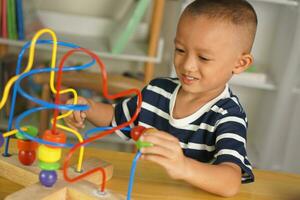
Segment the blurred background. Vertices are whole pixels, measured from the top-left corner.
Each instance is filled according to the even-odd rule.
[[[0,92],[2,96],[3,87],[9,78],[14,75],[18,54],[21,48],[34,34],[37,30],[47,27],[53,29],[57,34],[60,41],[71,42],[91,50],[101,57],[109,74],[109,91],[113,93],[134,87],[141,88],[154,77],[175,76],[172,63],[174,47],[173,42],[177,21],[184,7],[191,1],[177,0],[42,0],[26,0],[8,4],[7,11],[2,5],[1,12],[0,66]],[[253,66],[246,72],[233,78],[230,82],[230,86],[239,97],[248,115],[249,125],[248,142],[247,146],[249,157],[253,164],[257,168],[300,173],[300,156],[299,152],[300,134],[300,82],[298,77],[300,73],[300,2],[296,0],[249,0],[257,11],[259,24],[253,52],[255,59]],[[64,86],[77,88],[80,95],[100,101],[108,101],[101,96],[101,82],[99,66],[94,66],[85,72],[74,72],[64,75]],[[22,84],[31,94],[49,101],[53,100],[53,96],[49,93],[48,80],[47,76],[37,76],[29,78]],[[133,144],[123,141],[116,136],[112,135],[92,145],[102,148],[107,148],[122,151],[133,151]],[[38,45],[34,65],[38,68],[49,66],[52,47],[48,45]],[[24,124],[29,123],[36,124],[42,131],[48,127],[51,113],[44,112],[25,120]],[[68,59],[68,65],[79,65],[89,62],[90,58],[82,54],[77,54]],[[16,115],[35,105],[20,97],[16,109]],[[6,130],[9,105],[1,112],[0,121],[0,130]],[[58,59],[69,49],[59,46]],[[26,65],[27,53],[23,61]],[[64,96],[62,102],[70,97]],[[3,20],[5,11],[7,18]],[[46,34],[45,39],[51,39]]]

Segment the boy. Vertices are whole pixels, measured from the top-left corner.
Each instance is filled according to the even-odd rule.
[[[154,146],[141,149],[143,159],[155,162],[165,168],[167,172],[172,178],[183,180],[206,191],[225,197],[233,196],[239,191],[240,183],[254,181],[251,165],[247,158],[246,145],[247,119],[243,109],[235,95],[233,95],[227,84],[233,74],[239,74],[248,68],[253,63],[253,58],[250,53],[256,32],[257,16],[252,6],[244,0],[196,0],[185,9],[179,21],[175,39],[175,45],[174,64],[178,79],[164,78],[155,79],[142,90],[143,102],[141,111],[138,118],[132,126],[141,125],[147,128],[152,126],[158,130],[154,133],[141,135],[141,140],[151,142]],[[97,126],[107,126],[111,124],[115,126],[129,120],[136,107],[137,97],[132,97],[113,106],[108,104],[98,103],[88,99],[80,98],[79,103],[89,105],[90,109],[84,113],[76,112],[65,121],[72,127],[83,128],[83,122],[85,118]],[[130,139],[130,133],[118,131],[117,134],[126,139]]]

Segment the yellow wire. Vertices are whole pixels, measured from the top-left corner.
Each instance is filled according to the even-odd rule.
[[[12,130],[8,132],[4,133],[3,134],[4,139],[5,138],[15,134],[19,132],[18,131],[17,129],[13,130]],[[27,128],[25,127],[20,129],[23,131],[27,131]]]
[[[64,126],[60,124],[57,124],[57,127],[69,132],[73,133],[78,139],[80,143],[81,141],[82,143],[83,139],[82,136],[76,131],[68,127]],[[82,167],[84,151],[84,146],[81,146],[80,149],[78,162],[77,167],[77,171],[81,171]],[[77,92],[73,89],[67,89],[59,92],[61,93],[59,94],[67,93],[68,91],[72,92],[74,97],[74,101],[73,103],[74,105],[78,103],[78,97]],[[73,111],[71,110],[66,113],[58,116],[57,119],[58,120],[62,119],[70,115]],[[52,117],[51,122],[52,125],[54,120],[54,119]]]
[[[31,43],[32,44],[30,47],[29,58],[27,66],[24,71],[24,72],[11,78],[8,82],[4,90],[3,96],[0,102],[0,109],[2,109],[6,102],[8,98],[9,92],[14,82],[23,74],[31,70],[33,63],[34,57],[35,45],[37,40],[40,36],[41,35],[47,32],[52,36],[53,40],[53,46],[52,57],[51,66],[55,67],[56,56],[57,48],[57,39],[55,33],[49,29],[43,29],[39,31],[38,31],[34,36]],[[54,88],[54,84],[50,86],[52,87],[50,88]]]
[[[47,33],[52,37],[53,41],[52,57],[50,66],[53,70],[54,69],[56,65],[57,45],[57,39],[56,35],[52,30],[48,29],[42,29],[35,34],[31,42],[31,44],[29,52],[29,58],[27,66],[24,71],[24,72],[11,78],[6,85],[3,94],[3,96],[0,102],[0,109],[2,109],[6,102],[8,98],[9,92],[11,88],[14,83],[21,75],[30,71],[33,65],[35,49],[35,46],[38,39],[42,34]],[[54,80],[55,76],[55,72],[51,70],[50,75],[50,86],[51,90],[55,95],[57,92],[54,86],[55,84]],[[72,133],[75,134],[79,141],[81,142],[83,141],[82,137],[79,133],[74,130],[64,126],[60,125],[57,126],[62,129],[63,129]],[[62,94],[70,92],[74,94],[74,104],[77,104],[78,100],[78,96],[75,90],[73,89],[65,89],[67,90],[63,90],[58,94]],[[81,171],[82,164],[83,158],[84,147],[83,145],[80,149],[80,153],[78,165],[77,170]],[[73,111],[70,111],[65,114],[58,116],[58,120],[68,116],[72,114]],[[15,134],[14,131],[13,132],[9,132],[4,136],[11,134]]]
[[[38,36],[46,32],[47,32],[52,36],[53,40],[53,47],[51,63],[50,67],[53,69],[55,68],[56,64],[57,41],[57,39],[56,35],[52,30],[48,29],[44,29],[35,34],[38,35]],[[65,126],[58,124],[57,123],[57,127],[69,132],[73,133],[78,139],[82,143],[83,139],[81,135],[76,131]],[[51,70],[50,75],[50,87],[51,91],[55,94],[57,94],[57,90],[55,88],[55,72]],[[73,105],[78,103],[78,96],[76,90],[75,90],[71,88],[67,88],[69,89],[62,90],[58,93],[60,94],[64,94],[69,92],[73,93],[74,99]],[[81,171],[83,159],[84,151],[84,146],[81,146],[79,156],[77,168],[78,171]],[[57,117],[58,120],[67,117],[72,114],[73,111],[68,111],[68,112],[64,114]],[[32,46],[35,46],[36,41],[35,36],[32,42]],[[30,57],[34,57],[31,55],[35,53],[33,50],[31,53],[30,51]],[[51,124],[53,124],[53,119],[51,119]]]
[[[50,67],[53,69],[54,69],[56,65],[55,61],[56,61],[57,41],[56,35],[55,34],[52,30],[48,29],[45,29],[50,33],[53,38],[53,44],[55,44],[55,46],[53,50],[53,53],[55,52],[55,56],[54,54],[52,54],[52,58]],[[57,127],[72,133],[78,138],[79,142],[82,142],[83,140],[82,136],[76,131],[68,127],[58,124],[57,123]],[[64,94],[69,92],[72,93],[73,93],[74,99],[73,105],[74,103],[74,105],[78,103],[78,96],[76,90],[75,90],[71,88],[67,88],[69,89],[62,90],[58,93],[60,94]],[[57,94],[57,90],[55,88],[55,73],[56,72],[52,71],[50,73],[50,87],[51,91],[55,94]],[[83,159],[84,151],[84,146],[81,146],[80,149],[79,158],[78,160],[77,171],[81,171]],[[67,117],[72,114],[73,111],[71,110],[66,113],[61,115],[57,117],[57,120]],[[53,119],[51,119],[51,124],[53,124]]]

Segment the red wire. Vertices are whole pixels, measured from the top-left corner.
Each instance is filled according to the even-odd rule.
[[[137,108],[132,118],[128,121],[118,126],[100,133],[89,138],[80,143],[78,143],[71,148],[64,161],[63,170],[64,177],[66,181],[71,182],[75,182],[89,175],[98,171],[102,172],[102,184],[100,189],[103,192],[105,188],[106,179],[105,170],[101,167],[96,168],[89,171],[74,178],[68,177],[67,171],[70,160],[72,156],[78,148],[91,142],[106,136],[133,123],[137,118],[141,108],[142,100],[142,96],[140,90],[136,89],[131,89],[112,95],[108,94],[107,79],[107,75],[104,64],[97,55],[90,51],[86,49],[82,48],[74,49],[67,52],[63,57],[61,61],[59,66],[59,70],[61,70],[67,58],[76,52],[83,51],[95,60],[99,66],[101,71],[103,86],[103,94],[105,98],[110,99],[116,99],[122,97],[131,95],[136,94],[138,98]],[[58,76],[57,86],[59,86],[61,79],[61,73],[59,73]],[[59,103],[59,93],[58,90],[56,95],[58,98],[58,100],[56,99]],[[56,88],[59,90],[59,87]]]

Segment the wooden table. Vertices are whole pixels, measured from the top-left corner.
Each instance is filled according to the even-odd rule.
[[[136,172],[132,198],[136,200],[142,200],[153,199],[157,200],[162,199],[209,200],[225,199],[213,195],[191,186],[183,182],[171,180],[162,168],[152,163],[144,161],[139,161]],[[226,198],[232,200],[296,200],[300,200],[300,176],[298,175],[280,173],[258,170],[254,171],[256,178],[255,183],[242,185],[239,194],[232,198]],[[112,180],[108,181],[107,188],[116,192],[126,195],[131,164],[134,154],[110,151],[93,148],[87,148],[86,150],[87,156],[94,156],[110,162],[114,165],[114,174]],[[0,199],[4,199],[5,196],[22,188],[23,187],[0,177]],[[1,151],[3,153],[3,147]]]

